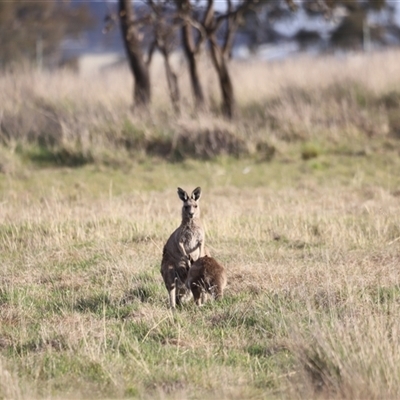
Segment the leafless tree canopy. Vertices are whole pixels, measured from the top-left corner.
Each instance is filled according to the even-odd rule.
[[[133,7],[131,0],[119,0],[119,18],[124,42],[128,58],[135,81],[134,100],[139,105],[146,105],[150,102],[151,94],[151,87],[148,69],[154,52],[156,49],[163,55],[165,62],[166,75],[172,103],[175,109],[179,111],[179,89],[177,77],[170,63],[170,54],[176,48],[179,37],[186,58],[195,102],[200,107],[204,107],[204,92],[201,82],[201,76],[198,65],[199,58],[207,48],[219,80],[222,97],[222,111],[228,117],[233,117],[235,103],[232,80],[229,72],[228,63],[231,53],[235,33],[245,11],[257,6],[258,0],[241,1],[235,2],[231,0],[226,0],[226,11],[222,12],[216,11],[214,0],[208,0],[204,7],[197,2],[192,2],[188,0],[169,0],[165,1],[151,0],[144,1],[144,5],[140,10]],[[107,28],[115,18],[108,16],[106,23]],[[148,43],[143,43],[145,35]],[[147,54],[142,50],[147,46]]]
[[[119,0],[119,18],[128,57],[135,80],[135,103],[147,105],[150,101],[150,83],[148,70],[154,51],[158,50],[164,57],[167,80],[172,104],[177,111],[179,110],[179,89],[177,76],[170,63],[170,55],[179,45],[186,58],[196,108],[205,107],[205,98],[201,80],[201,72],[198,65],[200,57],[209,54],[217,76],[221,92],[223,114],[230,119],[235,116],[235,98],[232,79],[229,69],[229,61],[232,55],[235,33],[249,13],[256,14],[259,7],[268,5],[278,10],[280,4],[295,12],[299,6],[292,0],[269,0],[265,1],[255,0],[218,0],[218,8],[215,0],[200,1],[180,0],[143,0],[141,7],[132,8],[132,0]],[[306,0],[301,5],[308,12],[323,14],[328,18],[337,6],[342,6],[350,10],[359,12],[361,5],[357,0]],[[369,0],[364,7],[380,8],[385,4],[385,0]],[[148,49],[145,55],[143,48]]]

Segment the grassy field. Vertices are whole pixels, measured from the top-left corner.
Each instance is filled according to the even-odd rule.
[[[312,399],[392,399],[400,397],[400,157],[399,134],[400,77],[393,72],[400,64],[399,51],[342,59],[297,59],[278,64],[234,64],[239,111],[238,121],[223,121],[214,107],[212,77],[205,74],[210,110],[198,115],[191,110],[189,90],[180,116],[173,115],[162,87],[155,86],[156,99],[153,109],[146,115],[131,115],[127,70],[86,81],[66,73],[60,76],[32,71],[8,73],[0,77],[2,110],[0,162],[0,398],[9,399]],[[177,185],[189,191],[200,185],[203,190],[201,202],[207,243],[212,253],[227,268],[228,284],[223,301],[197,308],[192,302],[171,313],[159,269],[163,244],[180,222],[181,203],[176,192]],[[222,140],[214,155],[189,146],[187,138],[200,140],[211,133]],[[257,89],[257,76],[265,73],[265,88]],[[227,144],[235,143],[231,153]]]

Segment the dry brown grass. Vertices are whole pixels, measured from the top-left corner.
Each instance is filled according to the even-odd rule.
[[[153,65],[153,105],[149,113],[131,114],[132,77],[126,68],[80,77],[68,71],[59,73],[41,72],[32,70],[7,73],[0,76],[2,111],[0,117],[2,138],[14,149],[21,150],[27,142],[45,148],[50,154],[28,154],[33,160],[54,162],[63,165],[79,165],[92,162],[120,165],[118,160],[130,158],[140,159],[149,154],[172,158],[211,157],[226,153],[245,155],[256,153],[267,143],[281,152],[286,152],[287,140],[316,141],[336,145],[345,141],[352,145],[369,137],[398,136],[399,123],[394,111],[399,101],[400,82],[395,72],[400,59],[399,51],[391,51],[371,54],[351,54],[345,57],[302,58],[269,64],[261,62],[233,62],[231,68],[234,79],[240,117],[234,122],[224,121],[216,109],[219,93],[215,78],[208,63],[202,66],[204,84],[207,89],[209,111],[198,113],[193,108],[185,68],[177,56],[175,61],[182,88],[182,109],[179,117],[173,113],[168,96],[161,63]],[[211,153],[189,147],[190,139],[214,143],[215,149]],[[0,169],[7,170],[12,169],[8,163]]]
[[[179,201],[174,189],[154,192],[137,191],[127,188],[123,195],[110,198],[107,186],[94,200],[89,192],[77,198],[67,196],[74,183],[68,183],[64,194],[54,189],[54,181],[37,198],[37,193],[18,192],[13,201],[6,201],[10,192],[5,192],[1,204],[1,231],[2,277],[1,285],[2,353],[18,372],[19,379],[2,366],[2,373],[10,377],[19,397],[27,399],[26,384],[40,397],[54,393],[65,393],[79,368],[94,369],[76,382],[71,396],[98,397],[103,389],[112,397],[122,397],[132,390],[142,399],[147,390],[155,397],[186,398],[191,391],[221,398],[262,397],[262,392],[285,397],[374,398],[394,398],[400,394],[397,347],[399,286],[400,207],[398,198],[382,186],[325,184],[313,187],[305,175],[298,187],[274,190],[267,185],[256,189],[212,186],[206,189],[202,200],[208,240],[214,255],[226,265],[228,273],[226,300],[220,305],[200,311],[191,305],[179,311],[175,323],[167,310],[167,295],[159,271],[162,245],[179,219]],[[177,360],[156,357],[146,344],[177,355]],[[181,370],[179,358],[198,360]],[[242,393],[234,397],[232,386]],[[51,368],[47,363],[53,356],[55,360]]]

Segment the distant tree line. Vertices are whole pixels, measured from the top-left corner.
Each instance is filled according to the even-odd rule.
[[[49,64],[59,62],[60,50],[60,44],[67,37],[77,37],[94,22],[86,5],[82,4],[72,7],[69,1],[49,0],[44,1],[38,0],[23,1],[19,0],[8,0],[0,2],[0,68],[5,68],[23,62],[32,62]]]
[[[194,100],[197,108],[204,108],[204,92],[200,77],[199,58],[208,53],[217,75],[221,92],[223,114],[230,119],[235,115],[235,98],[229,66],[235,34],[238,29],[246,29],[264,13],[266,18],[282,18],[296,12],[301,7],[310,14],[333,18],[335,10],[339,7],[345,10],[346,15],[332,36],[332,40],[344,45],[350,40],[363,40],[366,17],[368,10],[380,10],[386,5],[385,0],[368,0],[361,2],[357,0],[306,0],[299,4],[289,0],[245,0],[239,1],[219,0],[219,6],[225,2],[225,10],[216,9],[214,0],[208,0],[203,2],[186,0],[144,0],[145,7],[132,7],[132,0],[119,0],[118,16],[121,24],[123,38],[130,66],[135,80],[134,100],[137,107],[147,107],[151,100],[151,86],[149,68],[153,53],[157,48],[164,57],[167,79],[172,103],[175,109],[179,111],[179,88],[176,75],[173,70],[169,60],[171,52],[177,48],[179,41],[187,62]],[[263,29],[263,25],[255,23],[256,29]]]

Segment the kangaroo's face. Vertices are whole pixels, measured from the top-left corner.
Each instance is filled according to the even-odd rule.
[[[178,188],[178,194],[183,203],[182,214],[182,218],[187,219],[191,219],[199,217],[200,213],[199,200],[201,196],[201,187],[196,187],[198,188],[194,189],[190,197],[187,192],[180,188]]]

